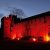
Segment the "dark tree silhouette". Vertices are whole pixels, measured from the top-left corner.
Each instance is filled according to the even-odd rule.
[[[10,14],[14,15],[18,15],[16,16],[21,19],[24,17],[25,19],[26,16],[23,10],[21,9],[13,8],[9,8]]]

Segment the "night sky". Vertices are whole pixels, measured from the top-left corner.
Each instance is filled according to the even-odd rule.
[[[28,17],[42,13],[48,11],[50,11],[50,0],[0,0],[0,25],[1,23],[1,19],[4,15],[8,15],[10,13],[9,9],[10,7],[12,8],[16,7],[14,8],[22,9],[26,15],[26,17]]]

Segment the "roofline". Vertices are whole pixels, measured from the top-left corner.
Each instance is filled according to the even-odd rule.
[[[49,11],[47,12],[46,12],[36,15],[23,19],[21,20],[29,20],[35,18],[37,18],[46,16],[50,16],[50,11]]]

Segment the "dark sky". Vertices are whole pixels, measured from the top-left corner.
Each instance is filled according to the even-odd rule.
[[[8,7],[15,7],[20,9],[24,9],[23,10],[27,17],[28,16],[29,17],[30,16],[42,13],[48,11],[50,11],[50,0],[0,0],[0,15],[1,13],[0,18],[0,20],[1,22],[2,14],[4,15],[8,15],[9,13],[8,9],[10,8]]]

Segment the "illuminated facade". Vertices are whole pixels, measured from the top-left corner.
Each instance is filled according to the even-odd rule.
[[[19,40],[21,38],[25,36],[31,36],[31,37],[36,37],[38,40],[41,40],[43,38],[44,41],[50,41],[50,12],[43,13],[35,16],[32,16],[28,18],[22,19],[21,20],[14,15],[9,15],[9,17],[3,17],[1,20],[2,21],[1,26],[4,34],[4,38],[7,38],[7,37],[11,39],[18,39]],[[41,39],[40,38],[41,38]],[[35,39],[34,39],[35,40]]]

